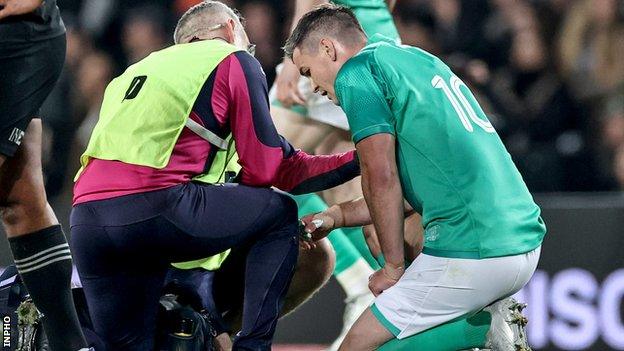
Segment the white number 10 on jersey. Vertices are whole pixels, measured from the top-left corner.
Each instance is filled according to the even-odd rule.
[[[489,121],[479,118],[474,110],[460,89],[460,86],[465,85],[458,77],[454,76],[450,79],[450,88],[441,76],[437,75],[432,78],[431,84],[434,88],[442,90],[449,100],[465,129],[470,132],[473,132],[473,126],[470,120],[480,127],[485,131],[489,133],[494,133],[495,129]]]

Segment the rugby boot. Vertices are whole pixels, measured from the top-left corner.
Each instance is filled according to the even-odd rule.
[[[42,335],[43,331],[41,327],[41,319],[43,316],[38,310],[30,298],[27,299],[20,303],[20,304],[16,311],[18,318],[18,337],[16,351],[37,351],[37,345],[41,343],[40,341],[44,338],[43,343],[47,344],[47,339]]]
[[[514,298],[509,297],[492,304],[483,309],[491,314],[491,325],[486,337],[486,343],[485,348],[494,351],[531,351],[528,342],[525,328],[528,321],[526,317],[522,314],[522,310],[526,307],[526,304],[517,302]]]

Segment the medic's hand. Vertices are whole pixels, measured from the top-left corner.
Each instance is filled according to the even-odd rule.
[[[289,108],[293,105],[304,105],[306,100],[298,87],[298,83],[301,75],[298,69],[292,61],[288,59],[285,59],[281,70],[278,74],[275,80],[276,86],[276,97],[283,107]]]
[[[0,0],[0,20],[6,17],[11,16],[26,14],[34,11],[42,4],[42,0]]]
[[[389,288],[396,284],[403,274],[405,269],[402,267],[393,267],[387,263],[384,267],[377,271],[369,277],[369,288],[373,295],[377,296]]]

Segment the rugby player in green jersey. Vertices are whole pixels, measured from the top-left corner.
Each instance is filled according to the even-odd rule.
[[[418,48],[398,44],[393,40],[376,34],[368,39],[352,12],[341,6],[327,5],[313,10],[302,17],[286,44],[285,51],[303,75],[311,78],[314,91],[327,96],[345,111],[361,163],[363,199],[340,204],[303,220],[316,239],[323,237],[333,228],[374,224],[386,264],[370,277],[369,287],[376,296],[375,303],[362,314],[345,338],[340,350],[393,349],[456,350],[487,346],[495,350],[528,350],[519,305],[508,298],[528,282],[537,265],[542,241],[546,231],[540,212],[499,137],[467,86],[438,58]],[[424,232],[424,250],[408,268],[404,266],[403,217],[413,211],[421,213]],[[323,220],[318,229],[313,219]],[[400,348],[408,342],[413,346]]]
[[[308,79],[300,76],[297,67],[286,57],[277,68],[277,76],[269,95],[271,106],[271,114],[279,133],[292,142],[294,146],[310,153],[324,154],[352,150],[353,144],[350,139],[348,122],[344,112],[325,97],[313,92]],[[367,285],[369,276],[380,267],[377,260],[381,261],[383,256],[378,252],[372,255],[365,240],[360,226],[333,231],[328,238],[336,254],[336,262],[334,276],[346,295],[342,331],[328,350],[336,350],[346,333],[357,318],[372,302],[374,297],[368,289]],[[332,2],[350,8],[361,23],[365,32],[369,35],[380,33],[395,40],[400,41],[391,13],[395,1],[373,0],[333,0]],[[310,194],[294,197],[298,204],[300,215],[321,211],[327,208],[326,201],[329,205],[350,200],[362,196],[359,177],[343,185],[323,192],[322,198],[315,194]],[[296,0],[293,18],[293,29],[299,18],[316,6],[328,2],[327,0]],[[422,236],[418,228],[421,218],[416,214],[406,224],[406,232],[410,233],[410,241],[418,241]]]

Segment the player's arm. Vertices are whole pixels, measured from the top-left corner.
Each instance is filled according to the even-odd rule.
[[[373,224],[373,220],[364,196],[360,198],[334,205],[330,207],[326,210],[318,213],[305,215],[301,220],[304,222],[306,231],[311,234],[315,241],[325,238],[332,230],[344,227],[359,227]],[[403,209],[404,217],[407,217],[415,213],[407,201],[403,200]]]
[[[404,203],[396,161],[395,138],[395,117],[386,98],[390,93],[382,77],[374,74],[373,66],[378,65],[373,53],[352,57],[349,62],[343,66],[335,81],[336,97],[348,117],[354,142],[359,155],[362,172],[362,189],[386,262],[382,269],[373,274],[369,282],[369,287],[375,296],[396,283],[403,273],[404,263],[403,231]]]
[[[303,15],[309,12],[317,6],[329,2],[326,0],[295,0],[295,8],[291,24],[290,32],[292,32]]]
[[[421,253],[423,245],[423,234],[424,230],[421,221],[422,217],[417,213],[413,213],[404,219],[404,243],[405,257],[406,261],[411,262]],[[373,257],[379,257],[382,253],[376,231],[372,225],[366,225],[362,229],[366,242]]]
[[[385,95],[382,91],[376,79],[372,74],[369,63],[373,56],[369,55],[359,55],[350,59],[350,63],[342,67],[340,76],[336,77],[336,93],[341,106],[347,115],[350,123],[352,136],[358,150],[358,157],[363,156],[357,145],[363,142],[369,137],[379,138],[378,134],[387,134],[391,136],[394,132],[392,113],[385,99]],[[308,232],[313,233],[313,238],[321,238],[327,235],[332,229],[340,227],[359,226],[370,224],[374,220],[363,198],[333,206],[324,212],[313,216],[307,216],[303,219],[308,224],[307,228]],[[312,223],[313,218],[323,220],[323,225],[319,227]],[[406,211],[412,211],[411,207],[406,204]],[[370,141],[366,141],[363,147],[365,148]]]
[[[281,70],[277,75],[275,79],[276,89],[276,97],[284,107],[288,108],[294,104],[305,105],[305,98],[298,88],[298,83],[300,78],[300,74],[297,68],[291,60],[285,57],[282,62],[282,66]],[[291,25],[291,32],[292,32],[303,15],[319,5],[328,2],[325,0],[297,0],[295,3],[295,9]]]
[[[375,297],[396,283],[404,273],[404,236],[403,219],[408,212],[405,208],[395,157],[395,139],[393,135],[388,133],[379,133],[365,138],[358,142],[356,146],[361,163],[363,192],[370,218],[374,225],[382,252],[386,261],[384,267],[373,274],[369,282],[369,287]],[[315,215],[303,219],[307,232],[313,232],[313,238],[318,240],[318,234],[314,234],[317,224],[321,227],[319,233],[328,233],[327,227],[348,225],[366,219],[366,212],[361,200],[353,203],[347,207],[332,207],[322,215]],[[313,219],[321,219],[322,222],[314,223]]]
[[[367,137],[356,144],[361,163],[362,175],[362,188],[378,238],[386,262],[397,267],[402,267],[404,262],[403,229],[404,211],[402,190],[399,179],[395,156],[395,137],[391,134],[381,133]]]
[[[35,11],[42,4],[43,0],[0,0],[0,20],[6,17],[26,14]]]

